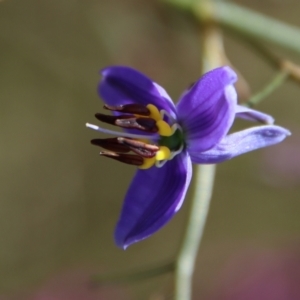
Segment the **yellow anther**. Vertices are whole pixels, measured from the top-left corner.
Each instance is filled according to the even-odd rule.
[[[150,112],[150,116],[149,117],[157,121],[160,120],[161,120],[161,116],[159,111],[156,106],[155,106],[152,104],[148,104],[146,107],[148,108]]]
[[[161,136],[170,136],[174,133],[173,132],[169,124],[166,122],[162,120],[160,120],[156,122],[156,126],[158,127],[158,131]]]
[[[163,160],[167,160],[171,155],[171,153],[170,149],[164,146],[161,146],[159,150],[157,151],[156,156],[156,160],[160,161]]]
[[[156,161],[156,157],[155,156],[151,158],[144,158],[144,160],[143,164],[138,167],[140,169],[148,169],[154,165]]]

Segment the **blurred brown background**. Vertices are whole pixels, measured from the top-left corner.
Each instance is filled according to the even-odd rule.
[[[166,88],[175,101],[186,87],[200,76],[199,32],[192,21],[157,1],[139,0],[57,0],[49,1],[27,0],[5,0],[0,2],[0,37],[1,41],[0,64],[1,183],[0,194],[0,292],[4,299],[23,299],[44,286],[55,277],[61,274],[81,272],[85,274],[110,273],[147,267],[170,259],[176,254],[183,232],[189,205],[188,198],[179,214],[162,230],[152,237],[124,251],[114,246],[113,233],[124,195],[134,173],[135,169],[98,156],[98,149],[89,144],[89,139],[97,137],[97,133],[85,128],[85,122],[95,122],[93,114],[102,110],[102,104],[96,92],[100,69],[108,65],[129,65],[142,71]],[[300,155],[300,87],[289,81],[257,108],[273,115],[278,123],[294,132],[283,144],[243,156],[222,164],[218,168],[213,200],[199,257],[195,281],[195,299],[209,299],[219,286],[220,276],[225,267],[237,254],[243,255],[245,249],[266,250],[271,253],[299,245],[300,223]],[[245,45],[226,34],[225,43],[228,56],[236,68],[244,75],[255,93],[273,76],[273,70]],[[300,27],[300,1],[259,0],[245,0],[236,2]],[[172,291],[171,275],[127,286],[119,299],[164,299],[159,297]],[[117,299],[116,294],[108,296],[83,297],[80,299]],[[68,296],[47,298],[37,297],[33,299],[76,299]],[[283,54],[300,61],[294,54],[278,50]],[[237,128],[253,125],[239,121]],[[247,268],[242,259],[239,265],[240,270]]]

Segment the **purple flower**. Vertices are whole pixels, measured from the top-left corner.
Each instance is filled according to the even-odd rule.
[[[146,238],[158,230],[169,221],[180,208],[185,197],[192,175],[192,163],[208,164],[219,163],[244,153],[281,142],[290,132],[282,127],[271,125],[274,121],[272,117],[260,112],[238,105],[236,91],[233,85],[237,78],[235,72],[228,67],[217,68],[207,73],[196,82],[189,90],[185,91],[176,106],[164,89],[144,75],[133,69],[126,67],[117,66],[105,68],[102,72],[102,78],[98,90],[105,103],[104,108],[112,111],[114,115],[95,114],[98,120],[124,128],[124,132],[116,132],[90,124],[86,126],[98,131],[117,136],[117,138],[91,140],[92,143],[107,149],[99,154],[139,167],[125,197],[120,218],[116,227],[115,240],[118,246],[125,248],[131,244]],[[250,128],[239,132],[228,134],[236,116],[237,117],[270,124]]]

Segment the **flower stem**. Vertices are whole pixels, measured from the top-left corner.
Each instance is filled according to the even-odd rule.
[[[241,33],[245,36],[247,36],[282,46],[295,52],[300,53],[300,29],[296,27],[264,15],[242,7],[236,4],[225,1],[217,1],[213,3],[214,8],[213,13],[214,20],[220,24],[230,29]]]
[[[255,106],[256,105],[261,101],[268,96],[286,80],[289,75],[290,74],[286,71],[280,71],[271,81],[268,85],[264,87],[261,91],[250,98],[245,104],[246,106],[251,107]]]
[[[215,165],[203,165],[199,166],[195,166],[194,178],[195,186],[192,205],[190,214],[188,224],[180,252],[177,259],[175,279],[175,300],[190,300],[192,291],[192,278],[195,266],[198,250],[203,233],[209,208],[210,201],[213,187],[215,171]]]
[[[283,22],[248,9],[227,1],[211,1],[195,0],[162,0],[182,10],[193,13],[202,23],[209,23],[213,22],[250,38],[253,38],[281,46],[287,49],[300,53],[300,29],[295,26],[289,25]]]
[[[194,174],[193,178],[194,182],[194,191],[191,209],[186,230],[176,263],[175,278],[175,300],[191,300],[192,292],[192,277],[194,272],[199,246],[202,238],[207,217],[214,183],[216,165],[196,165],[194,168]],[[207,24],[203,29],[201,33],[202,43],[202,55],[201,57],[203,73],[222,65],[224,56],[226,56],[224,50],[222,36],[220,30],[212,24]],[[208,2],[211,0],[204,0]]]

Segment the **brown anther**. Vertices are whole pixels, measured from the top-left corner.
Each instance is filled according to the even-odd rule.
[[[109,151],[103,151],[99,153],[102,156],[108,157],[116,160],[127,164],[139,166],[143,164],[144,161],[142,157],[137,155],[131,154],[122,154]]]
[[[156,120],[155,120],[151,118],[137,118],[136,122],[142,127],[146,129],[145,130],[153,132],[157,132],[158,130],[158,129],[156,125]]]
[[[124,115],[126,116],[117,116],[107,115],[99,113],[96,113],[95,116],[99,121],[110,124],[115,125],[117,125],[116,122],[118,119],[125,119],[132,118],[132,116]]]
[[[132,151],[141,156],[145,158],[150,158],[155,156],[157,151],[159,150],[159,147],[155,145],[151,144],[148,144],[137,140],[120,137],[117,138],[119,142],[129,147]]]
[[[149,110],[146,106],[139,104],[129,104],[117,106],[111,106],[106,104],[105,103],[104,108],[109,110],[114,111],[131,114],[136,114],[145,116],[149,116],[150,115],[150,111]]]
[[[142,148],[153,151],[158,151],[159,149],[159,147],[157,145],[145,143],[141,141],[127,138],[122,137],[118,137],[117,139],[119,143],[123,143],[123,144],[137,148]]]
[[[119,142],[118,139],[119,138],[107,138],[105,139],[95,139],[91,140],[91,143],[94,145],[99,146],[108,150],[117,152],[126,153],[130,151],[130,147],[125,144]]]
[[[146,118],[118,118],[115,123],[117,125],[121,127],[126,128],[137,129],[149,132],[153,132],[154,133],[158,131],[158,129],[156,125],[156,121],[154,119],[144,117]]]
[[[96,113],[95,116],[98,120],[109,124],[116,125],[120,127],[125,128],[137,129],[149,132],[153,132],[154,133],[158,131],[158,129],[156,125],[156,121],[154,119],[145,117],[136,117],[128,115],[112,116],[99,113]]]

